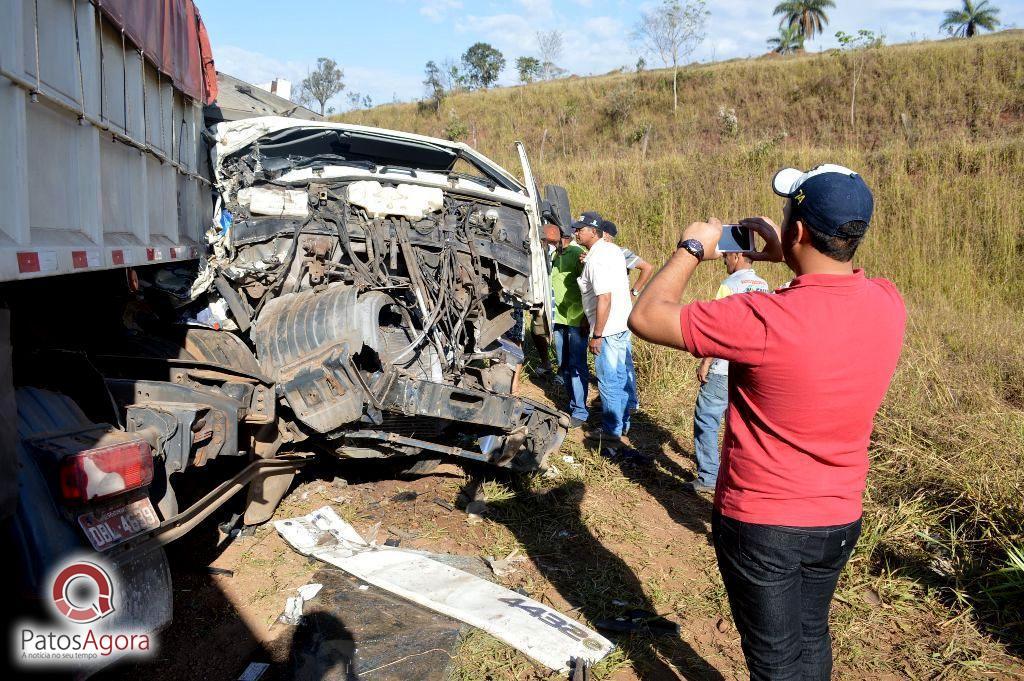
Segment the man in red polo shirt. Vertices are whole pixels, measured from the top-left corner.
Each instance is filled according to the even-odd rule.
[[[894,373],[903,341],[906,313],[902,298],[891,281],[869,278],[850,263],[867,230],[873,211],[872,193],[859,175],[841,166],[826,164],[805,173],[788,167],[773,178],[773,190],[785,199],[781,230],[767,218],[749,218],[741,223],[766,239],[764,249],[748,254],[755,260],[785,261],[797,276],[788,287],[772,294],[750,293],[681,306],[682,293],[699,262],[722,256],[716,249],[723,225],[716,219],[691,224],[684,232],[677,250],[637,299],[628,324],[635,335],[648,341],[685,350],[698,357],[722,357],[730,362],[728,411],[712,523],[717,558],[752,679],[830,679],[833,664],[827,613],[838,579],[859,537],[872,422]]]

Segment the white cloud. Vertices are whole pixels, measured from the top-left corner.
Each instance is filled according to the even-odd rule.
[[[291,60],[284,61],[232,45],[213,45],[216,69],[251,83],[257,83],[269,81],[275,78],[284,78],[298,85],[308,72],[310,65],[299,61]]]
[[[535,21],[541,21],[553,18],[555,15],[551,0],[516,0],[522,6],[525,13],[530,20]]]
[[[618,20],[607,16],[599,16],[588,19],[584,22],[583,27],[586,33],[596,38],[609,39],[618,39],[625,35],[626,32]]]
[[[302,81],[315,66],[315,59],[308,63],[292,60],[280,60],[264,54],[231,45],[214,46],[216,69],[251,83],[263,83],[279,77],[293,82],[293,93],[297,94]],[[403,100],[419,97],[422,89],[421,79],[417,74],[397,72],[377,67],[351,66],[341,63],[340,67],[344,70],[345,89],[327,104],[339,111],[349,108],[347,96],[351,91],[370,96],[375,104],[390,103],[395,96]]]
[[[461,9],[463,5],[461,0],[423,0],[419,13],[434,22],[439,22],[444,19],[449,10]]]

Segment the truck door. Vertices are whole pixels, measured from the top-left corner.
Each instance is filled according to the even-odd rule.
[[[540,195],[522,141],[516,141],[515,145],[522,165],[524,185],[530,202],[527,209],[530,231],[531,259],[531,298],[528,302],[536,308],[543,310],[543,320],[547,335],[550,336],[553,329],[553,314],[547,250],[541,239],[541,217]]]

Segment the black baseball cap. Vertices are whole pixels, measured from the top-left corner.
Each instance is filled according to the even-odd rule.
[[[847,237],[841,227],[856,220],[869,224],[873,213],[873,195],[861,176],[848,168],[833,164],[822,164],[806,172],[793,168],[786,168],[777,172],[772,181],[772,188],[776,194],[792,200],[792,216],[802,220],[817,230],[831,236]]]
[[[602,221],[601,229],[604,233],[609,234],[613,237],[617,237],[617,227],[613,221],[607,220]]]
[[[599,231],[602,231],[602,224],[604,221],[598,212],[589,211],[581,214],[577,220],[571,224],[571,230],[574,232],[585,227],[592,227]]]

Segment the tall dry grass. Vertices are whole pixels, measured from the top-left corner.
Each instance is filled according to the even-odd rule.
[[[872,446],[862,569],[896,571],[943,596],[955,609],[976,614],[995,635],[1014,646],[1024,642],[1021,547],[1024,541],[1024,184],[1024,38],[1014,31],[982,39],[883,48],[859,55],[867,64],[854,125],[849,124],[849,56],[831,54],[719,64],[686,70],[681,83],[681,111],[671,114],[671,77],[662,72],[573,79],[490,92],[454,95],[437,115],[420,113],[414,105],[388,106],[345,116],[350,121],[443,136],[456,120],[472,144],[511,169],[516,168],[511,141],[525,139],[539,177],[567,187],[575,210],[597,210],[619,223],[623,241],[654,263],[665,259],[688,221],[713,215],[729,221],[755,213],[779,217],[780,204],[767,183],[777,168],[835,162],[860,170],[876,194],[876,218],[856,261],[872,275],[891,278],[903,293],[911,312],[905,349],[889,394],[878,416]],[[642,405],[668,426],[685,433],[693,398],[692,358],[640,343],[637,350]],[[705,265],[689,289],[690,296],[711,296],[723,271]],[[790,277],[783,265],[770,265],[761,272],[776,286]],[[729,127],[718,113],[719,107],[734,108],[739,127]]]

